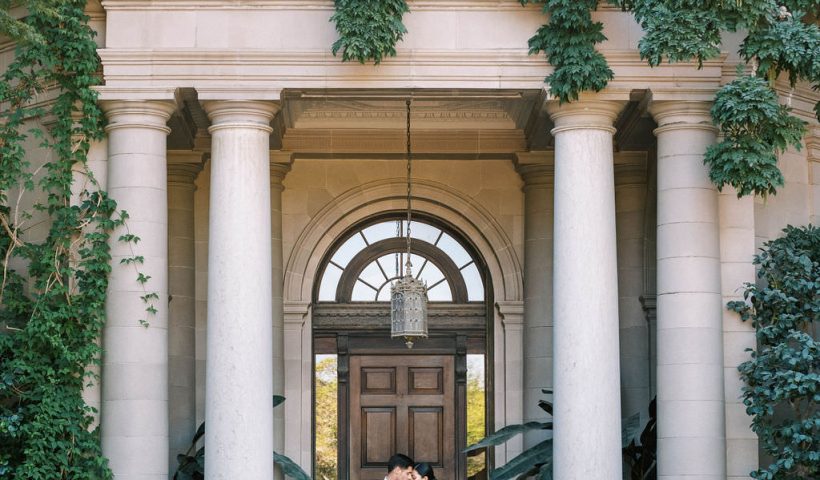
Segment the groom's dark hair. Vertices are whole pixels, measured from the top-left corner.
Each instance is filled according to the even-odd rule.
[[[393,454],[388,461],[388,465],[387,472],[390,473],[397,467],[403,470],[414,465],[413,460],[409,457],[403,454]]]

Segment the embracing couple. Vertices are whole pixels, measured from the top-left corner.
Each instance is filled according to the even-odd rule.
[[[405,455],[401,454],[396,454],[391,456],[388,462],[388,468],[385,480],[436,480],[433,470],[429,463],[423,462],[415,464],[412,459]]]

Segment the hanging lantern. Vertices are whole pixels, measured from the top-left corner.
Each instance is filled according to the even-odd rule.
[[[407,348],[412,348],[414,338],[421,337],[427,337],[427,289],[423,282],[414,278],[411,273],[404,276],[391,285],[391,337],[405,337]]]
[[[427,338],[427,288],[425,283],[414,277],[412,273],[411,252],[411,163],[410,126],[410,100],[406,100],[407,138],[407,228],[406,232],[407,252],[407,259],[402,272],[398,279],[391,285],[391,338],[403,337],[408,348],[413,348],[414,338]]]

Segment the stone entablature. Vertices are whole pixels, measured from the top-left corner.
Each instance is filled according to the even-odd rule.
[[[527,41],[545,20],[538,5],[523,7],[516,1],[492,1],[482,0],[409,2],[411,11],[403,17],[409,33],[397,46],[398,56],[384,60],[380,66],[344,63],[329,52],[337,36],[332,21],[333,3],[325,1],[188,1],[109,0],[102,3],[106,11],[105,47],[100,50],[106,84],[101,89],[105,98],[125,98],[156,88],[196,87],[200,99],[279,99],[282,90],[293,88],[333,89],[344,88],[449,88],[540,89],[551,69],[542,55],[528,55]],[[653,69],[640,59],[636,44],[643,33],[631,14],[607,7],[595,12],[594,18],[603,22],[608,41],[599,46],[616,76],[603,94],[614,99],[624,99],[633,88],[651,88],[656,98],[707,100],[734,69],[734,60],[726,64],[727,55],[705,62],[700,70],[695,63],[664,64]],[[725,46],[726,51],[737,50],[733,44]]]

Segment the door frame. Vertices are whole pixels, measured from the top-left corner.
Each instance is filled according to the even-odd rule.
[[[430,326],[428,338],[417,341],[412,349],[407,349],[402,338],[390,339],[389,305],[374,302],[351,304],[315,304],[313,311],[313,353],[335,353],[337,357],[338,395],[337,457],[339,480],[350,480],[350,427],[349,423],[350,391],[350,355],[452,355],[454,359],[455,375],[455,407],[456,459],[455,478],[467,478],[467,455],[461,452],[467,447],[466,409],[467,405],[467,353],[481,353],[486,355],[486,365],[493,365],[487,353],[493,351],[487,344],[489,338],[486,303],[456,304],[429,304],[428,313]],[[490,388],[491,382],[491,368],[486,371],[487,398],[486,425],[491,425],[492,397]],[[315,443],[315,425],[313,430]]]

